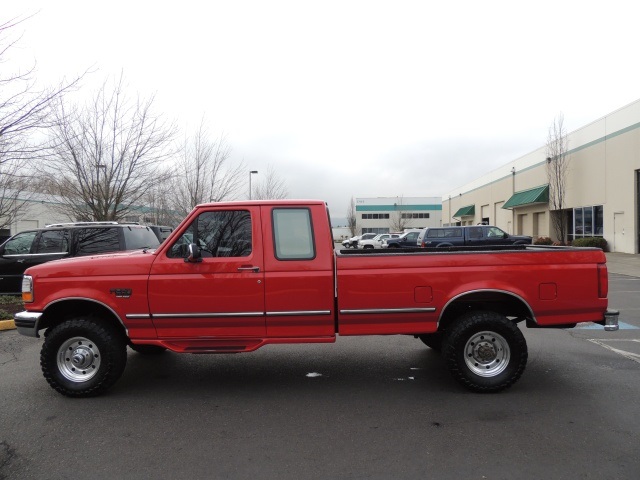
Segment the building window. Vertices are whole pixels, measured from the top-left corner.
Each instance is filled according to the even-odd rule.
[[[401,216],[402,219],[426,219],[430,218],[430,214],[428,213],[403,213]]]
[[[389,214],[377,213],[373,214],[362,214],[362,218],[363,220],[380,219],[389,219]]]
[[[580,207],[572,209],[572,218],[570,222],[570,226],[571,230],[569,234],[569,239],[572,240],[577,238],[592,237],[599,237],[603,236],[603,205],[598,206]]]

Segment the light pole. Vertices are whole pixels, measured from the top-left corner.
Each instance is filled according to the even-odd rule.
[[[252,171],[250,171],[249,182],[249,200],[253,199],[252,198],[252,195],[251,180],[253,174],[258,174],[258,171],[254,170]]]

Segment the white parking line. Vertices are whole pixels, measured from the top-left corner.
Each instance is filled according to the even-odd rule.
[[[613,347],[604,342],[631,342],[640,343],[640,340],[636,339],[625,339],[609,340],[605,341],[596,339],[587,339],[591,342],[599,345],[614,352],[638,363],[640,363],[640,354],[630,352]]]

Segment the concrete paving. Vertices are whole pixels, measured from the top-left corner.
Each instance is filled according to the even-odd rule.
[[[606,253],[607,261],[607,265],[609,273],[619,274],[636,277],[640,277],[640,255],[635,254],[617,253]]]

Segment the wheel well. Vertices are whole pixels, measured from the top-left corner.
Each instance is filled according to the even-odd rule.
[[[449,325],[463,314],[472,311],[490,311],[498,313],[510,318],[516,323],[529,319],[533,320],[532,312],[530,308],[522,298],[512,294],[500,291],[479,291],[464,294],[456,298],[446,305],[440,317],[439,321],[438,330],[446,330]]]
[[[39,324],[39,329],[50,328],[61,323],[70,318],[90,315],[104,320],[104,322],[116,327],[122,334],[126,336],[126,331],[124,326],[114,312],[104,305],[93,301],[78,299],[57,302],[47,307],[44,311]]]

